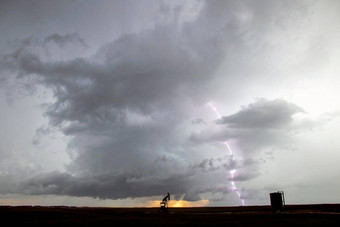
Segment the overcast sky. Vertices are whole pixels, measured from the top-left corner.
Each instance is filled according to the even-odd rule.
[[[340,197],[340,40],[340,2],[336,0],[311,1],[235,1],[64,1],[12,0],[0,2],[0,204],[108,206],[144,206],[156,204],[168,192],[177,200],[183,200],[182,204],[192,205],[225,206],[252,205],[269,204],[269,192],[284,190],[287,204],[310,203],[340,203]]]

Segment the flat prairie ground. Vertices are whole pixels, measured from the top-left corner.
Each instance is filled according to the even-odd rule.
[[[285,212],[272,213],[270,206],[219,207],[170,208],[167,212],[160,212],[159,208],[114,208],[70,207],[58,206],[54,207],[34,206],[0,206],[0,216],[2,223],[17,224],[32,224],[32,226],[59,226],[63,225],[72,226],[138,226],[289,226],[340,226],[340,204],[321,204],[317,205],[287,205]]]

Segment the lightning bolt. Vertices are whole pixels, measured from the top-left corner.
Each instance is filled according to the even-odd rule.
[[[235,173],[238,171],[235,169],[233,169],[229,171],[230,178],[231,180],[230,182],[232,190],[237,194],[242,204],[242,206],[245,206],[245,201],[242,197],[241,193],[234,181]],[[222,118],[220,114],[216,108],[212,103],[208,103],[207,105],[215,112],[218,118],[219,119],[221,120]],[[224,144],[226,147],[232,160],[234,161],[235,159],[233,155],[233,153],[227,141],[228,140],[224,141]]]

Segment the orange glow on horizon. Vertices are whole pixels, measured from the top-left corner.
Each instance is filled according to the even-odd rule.
[[[193,202],[188,201],[184,200],[170,200],[168,204],[169,204],[169,207],[203,207],[208,205],[209,204],[209,200],[201,200]],[[142,206],[149,207],[159,207],[160,205],[160,200],[150,200],[152,201],[147,201],[146,204],[142,204]]]

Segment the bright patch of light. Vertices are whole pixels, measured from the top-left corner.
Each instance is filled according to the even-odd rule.
[[[169,207],[201,207],[208,206],[209,202],[209,200],[202,200],[196,201],[190,202],[192,201],[181,200],[181,199],[179,200],[170,200],[168,203]],[[139,205],[142,207],[159,207],[160,205],[160,200],[151,200],[153,201],[148,201],[144,204]]]

